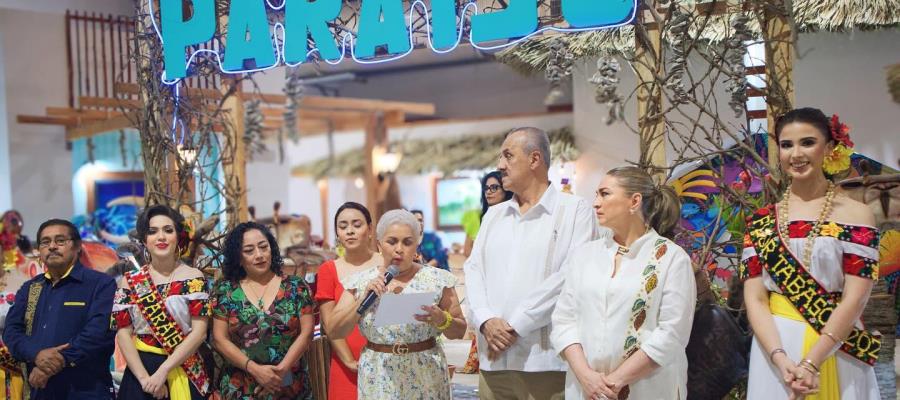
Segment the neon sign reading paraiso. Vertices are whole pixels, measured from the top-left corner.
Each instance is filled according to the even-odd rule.
[[[339,17],[343,5],[341,0],[284,0],[278,5],[262,0],[231,0],[229,6],[229,28],[225,35],[224,49],[219,51],[200,49],[186,57],[186,48],[207,42],[213,38],[217,25],[214,0],[193,0],[193,15],[186,21],[181,0],[159,0],[160,26],[153,25],[163,45],[165,70],[163,80],[172,83],[186,76],[188,65],[201,53],[212,53],[224,73],[239,73],[269,69],[281,63],[294,67],[306,61],[316,51],[324,61],[333,64],[339,63],[348,52],[355,61],[362,63],[384,62],[403,57],[412,51],[412,29],[413,13],[417,6],[425,13],[429,45],[435,52],[444,53],[454,50],[462,39],[462,29],[468,13],[471,30],[469,41],[476,48],[490,50],[508,46],[547,30],[570,32],[602,29],[629,24],[636,14],[637,0],[561,0],[562,16],[571,28],[546,27],[538,29],[537,0],[509,0],[506,9],[490,12],[480,12],[474,2],[470,2],[460,9],[456,8],[456,0],[431,0],[431,10],[420,0],[413,1],[408,10],[404,10],[403,0],[360,0],[357,35],[345,33],[338,38],[327,25]],[[267,15],[268,10],[284,11],[284,23],[277,23],[270,27]],[[485,42],[507,40],[503,45],[483,46]],[[375,57],[376,48],[383,46],[388,54]],[[153,0],[148,0],[151,16]],[[308,36],[312,38],[314,46],[309,45]]]

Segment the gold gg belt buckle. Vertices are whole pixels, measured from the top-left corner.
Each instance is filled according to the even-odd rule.
[[[409,353],[409,348],[407,344],[399,343],[392,345],[392,353],[395,355],[405,355]]]

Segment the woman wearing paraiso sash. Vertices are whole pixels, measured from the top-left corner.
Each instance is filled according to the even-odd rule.
[[[818,109],[804,108],[790,111],[777,119],[775,131],[780,167],[789,183],[781,201],[758,210],[748,221],[741,264],[745,301],[754,336],[750,360],[748,399],[772,400],[801,398],[819,400],[880,399],[872,365],[878,357],[879,337],[865,330],[860,319],[877,275],[878,249],[878,233],[874,227],[874,217],[864,204],[854,201],[837,189],[829,177],[849,167],[850,141],[847,128],[835,116],[829,119]]]
[[[180,255],[187,243],[183,216],[168,206],[158,205],[146,208],[137,219],[137,231],[150,256],[150,263],[138,270],[127,273],[120,283],[113,307],[112,328],[118,330],[117,341],[127,364],[117,398],[130,400],[167,398],[174,400],[205,399],[210,393],[210,383],[198,351],[205,339],[210,314],[208,282],[200,271],[181,262]]]

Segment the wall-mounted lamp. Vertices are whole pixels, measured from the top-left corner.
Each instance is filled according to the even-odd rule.
[[[197,155],[197,149],[193,148],[189,146],[182,145],[178,145],[177,148],[179,158],[187,165],[191,165],[195,162]]]
[[[402,154],[388,150],[379,154],[378,153],[375,162],[375,167],[378,173],[379,180],[384,180],[386,176],[394,174],[398,168],[402,158]]]

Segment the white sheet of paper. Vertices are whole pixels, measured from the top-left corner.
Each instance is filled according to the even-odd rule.
[[[374,326],[379,327],[393,325],[415,323],[422,323],[414,319],[414,314],[425,314],[421,308],[422,306],[435,304],[434,299],[437,292],[431,292],[427,293],[393,294],[386,294],[380,299],[380,303],[375,313]]]

